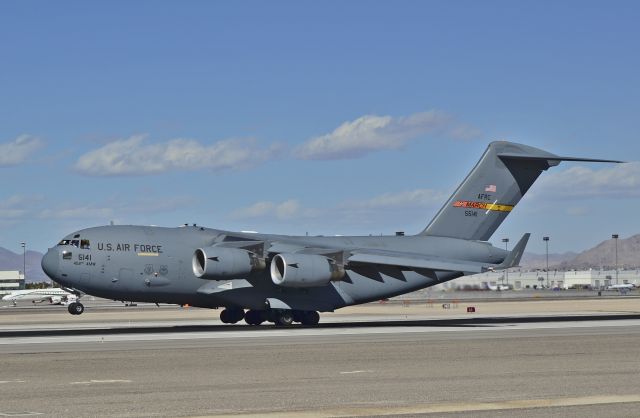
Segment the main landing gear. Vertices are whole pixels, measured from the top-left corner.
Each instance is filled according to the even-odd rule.
[[[235,308],[226,308],[220,314],[220,319],[223,323],[230,324],[234,324],[240,322],[243,318],[248,325],[260,325],[265,322],[271,322],[278,326],[289,326],[296,322],[308,326],[318,325],[320,318],[319,312],[313,311],[286,310],[280,309],[258,310],[249,310],[245,312],[243,309]]]
[[[73,315],[79,315],[83,313],[84,311],[84,306],[82,303],[78,302],[73,302],[68,305],[68,312]]]

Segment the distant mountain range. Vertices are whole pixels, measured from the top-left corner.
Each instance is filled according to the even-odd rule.
[[[541,254],[525,252],[522,257],[520,265],[524,268],[529,269],[546,269],[546,254]],[[564,253],[549,253],[549,267],[553,268],[574,259],[578,254],[574,252],[568,252]]]
[[[41,261],[43,254],[39,252],[28,250],[26,253],[26,281],[30,283],[33,282],[37,282],[48,281],[49,279],[41,268]],[[0,270],[23,270],[23,255],[21,252],[17,254],[0,246]]]
[[[592,248],[579,253],[570,252],[559,254],[549,253],[549,269],[559,269],[563,270],[596,268],[615,269],[615,240],[609,239]],[[618,239],[618,267],[627,269],[640,267],[640,233],[625,239]],[[26,254],[26,273],[27,282],[40,282],[49,280],[41,267],[42,253],[29,250]],[[21,252],[17,254],[0,246],[0,270],[23,270],[23,256]],[[526,269],[544,269],[546,265],[546,254],[524,253],[520,266]]]
[[[615,239],[609,239],[604,241],[592,248],[579,253],[575,253],[569,252],[561,254],[549,254],[549,268],[564,270],[573,269],[615,269],[616,263],[615,259],[616,247]],[[625,239],[618,239],[617,248],[619,268],[631,269],[640,267],[640,233]],[[546,266],[546,258],[545,254],[524,253],[521,263],[522,268],[535,269],[544,269]]]

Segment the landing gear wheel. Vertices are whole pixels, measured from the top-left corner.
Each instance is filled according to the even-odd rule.
[[[320,316],[318,312],[314,311],[307,311],[302,317],[301,323],[304,325],[310,326],[314,326],[318,324],[320,319]]]
[[[247,324],[252,325],[260,325],[264,322],[265,318],[265,316],[262,311],[250,310],[248,311],[247,311],[244,318]]]
[[[229,311],[226,309],[224,309],[220,314],[220,321],[226,324],[231,323],[231,320]]]
[[[276,320],[276,325],[281,326],[288,326],[292,324],[294,319],[293,317],[293,313],[290,311],[282,311],[277,315]]]
[[[78,302],[73,302],[68,305],[68,312],[73,315],[79,315],[83,313],[84,311],[84,305]]]
[[[243,309],[231,309],[227,308],[222,311],[220,315],[220,318],[223,323],[230,323],[234,324],[240,321],[244,318],[245,314]]]

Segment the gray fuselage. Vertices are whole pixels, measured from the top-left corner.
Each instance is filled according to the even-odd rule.
[[[306,288],[289,288],[274,284],[269,273],[270,255],[308,248],[340,249],[346,253],[356,249],[389,250],[412,254],[495,264],[503,260],[508,252],[484,242],[433,236],[374,236],[298,237],[230,232],[193,226],[170,228],[146,226],[103,226],[83,230],[70,234],[46,253],[42,264],[47,274],[62,285],[96,296],[116,300],[167,303],[211,308],[224,307],[255,309],[273,308],[330,311],[345,306],[382,299],[438,284],[462,276],[460,272],[416,271],[393,266],[345,264],[345,276],[324,286]],[[269,242],[266,268],[252,272],[244,276],[214,280],[199,278],[193,272],[192,261],[195,250],[215,244],[223,238]]]

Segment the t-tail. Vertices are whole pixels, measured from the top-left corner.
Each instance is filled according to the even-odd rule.
[[[617,163],[622,161],[568,157],[561,157],[533,147],[504,141],[491,142],[479,161],[420,235],[444,236],[472,240],[488,240],[543,171],[564,161],[608,162]]]

